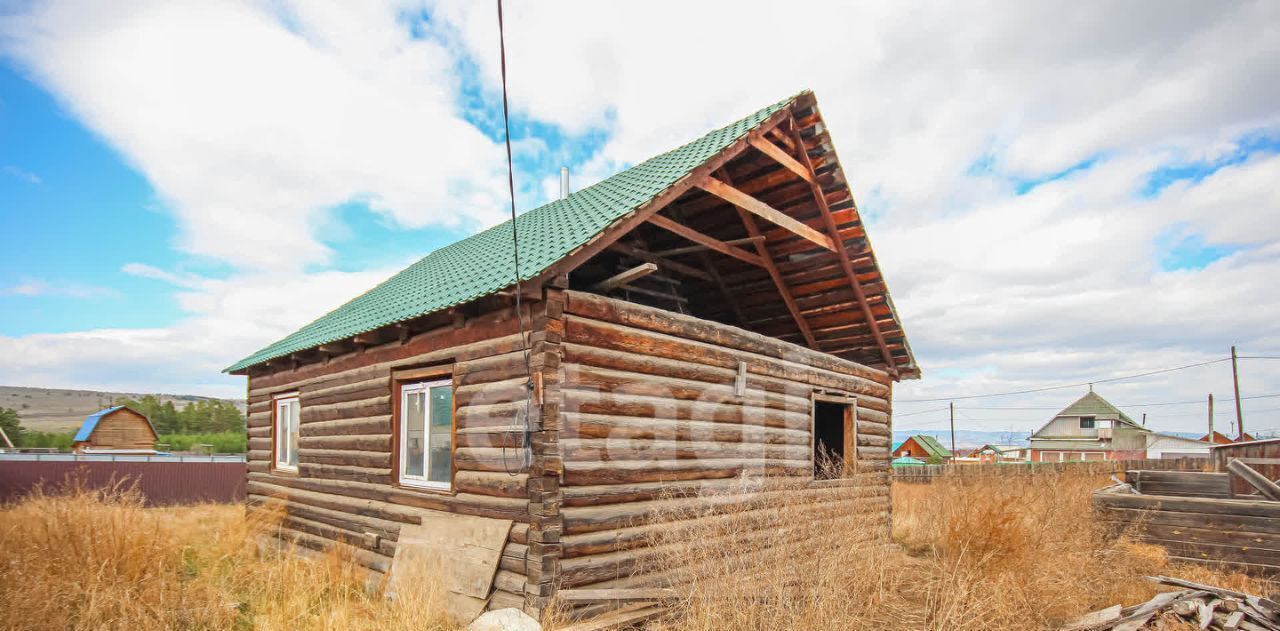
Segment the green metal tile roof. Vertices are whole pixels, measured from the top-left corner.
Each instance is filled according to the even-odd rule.
[[[262,362],[343,339],[489,295],[513,284],[513,254],[509,221],[435,251],[389,279],[297,331],[228,367],[227,372],[241,370]],[[517,220],[522,281],[533,278],[605,229],[610,224],[640,207],[792,102],[797,95],[778,102],[689,143],[634,166],[589,187],[520,215]]]
[[[1108,416],[1115,415],[1123,422],[1135,427],[1141,427],[1124,413],[1095,392],[1091,390],[1072,404],[1060,412],[1056,416]]]
[[[924,449],[932,456],[943,458],[952,457],[951,451],[946,448],[934,437],[929,435],[920,434],[911,437]]]

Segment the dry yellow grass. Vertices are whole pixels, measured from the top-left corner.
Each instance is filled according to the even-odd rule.
[[[366,574],[341,549],[321,556],[296,554],[261,544],[259,535],[272,529],[275,516],[261,512],[249,517],[241,506],[215,505],[147,509],[136,494],[120,489],[106,494],[83,490],[55,496],[39,494],[0,513],[0,629],[271,629],[451,629],[442,619],[429,582],[416,592],[401,591],[392,602],[367,589]]]
[[[1158,572],[1258,593],[1277,589],[1237,574],[1223,574],[1201,566],[1171,566],[1160,549],[1105,537],[1089,511],[1089,493],[1107,482],[1096,476],[1038,476],[944,481],[929,485],[897,485],[893,496],[894,538],[902,548],[872,550],[864,543],[874,523],[851,523],[846,512],[829,521],[794,520],[793,496],[782,492],[763,510],[737,510],[693,527],[672,529],[659,536],[651,569],[696,580],[676,607],[676,616],[656,626],[671,629],[1049,629],[1087,612],[1117,603],[1130,604],[1149,598],[1155,589],[1140,577]],[[260,513],[250,517],[238,505],[146,509],[135,494],[79,491],[60,496],[38,496],[0,511],[0,629],[447,629],[429,581],[413,581],[424,589],[389,600],[367,589],[366,574],[342,551],[306,557],[258,544],[278,516]],[[851,502],[866,490],[839,491]]]
[[[826,522],[797,523],[783,498],[779,517],[744,511],[730,519],[664,536],[667,565],[682,560],[701,566],[700,576],[677,606],[678,616],[663,624],[667,629],[734,629],[1053,629],[1084,614],[1116,603],[1131,604],[1149,599],[1157,589],[1142,576],[1168,574],[1258,593],[1274,588],[1240,574],[1219,572],[1207,567],[1171,565],[1162,549],[1108,536],[1090,511],[1090,492],[1108,483],[1102,476],[1038,475],[1014,478],[1003,477],[941,480],[930,485],[896,485],[892,499],[896,545],[874,550],[863,542],[874,525],[853,523],[837,528]],[[796,542],[775,547],[751,546],[765,532],[773,543]],[[854,489],[844,492],[852,499],[859,491]]]

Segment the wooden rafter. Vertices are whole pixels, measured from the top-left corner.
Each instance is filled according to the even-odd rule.
[[[817,349],[817,343],[790,290],[777,268],[767,247],[765,239],[761,238],[753,242],[754,246],[778,292],[798,328],[808,347]],[[735,205],[734,207],[750,237],[763,237],[753,215],[745,210]],[[721,175],[725,180],[731,182],[728,173],[722,170]]]
[[[707,246],[711,250],[736,258],[750,264],[762,267],[766,264],[759,256],[750,253],[740,248],[726,244],[720,240],[693,229],[661,215],[655,214],[648,218],[648,221],[654,225],[669,231],[696,243]]]
[[[664,257],[699,252],[705,253],[707,246],[701,245],[693,245],[651,252],[656,256]],[[727,245],[742,245],[765,239],[762,237],[746,237],[746,238],[726,240],[722,241]]]
[[[783,166],[807,182],[812,182],[814,177],[806,167],[794,158],[765,138],[754,138],[749,141],[751,145]]]
[[[794,143],[798,149],[799,158],[811,174],[809,182],[814,198],[826,225],[827,232],[833,244],[840,244],[836,253],[844,273],[858,302],[865,319],[876,342],[886,366],[886,370],[896,379],[898,375],[896,363],[881,331],[878,323],[850,261],[850,255],[840,236],[838,226],[833,216],[808,154],[807,149],[793,115],[789,122]]]
[[[797,235],[835,253],[836,247],[831,238],[759,200],[709,175],[696,184],[699,188],[736,206],[788,230]]]
[[[602,292],[614,289],[657,271],[658,265],[647,262],[623,271],[596,284],[591,287],[592,291]]]

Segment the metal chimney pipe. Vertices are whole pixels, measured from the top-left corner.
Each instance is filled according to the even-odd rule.
[[[561,175],[560,198],[563,199],[570,195],[569,170],[567,167],[561,167]]]

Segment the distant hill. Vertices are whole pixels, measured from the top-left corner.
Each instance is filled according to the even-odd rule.
[[[0,407],[17,409],[22,426],[35,431],[54,432],[73,430],[79,427],[87,415],[110,405],[120,397],[137,398],[149,393],[107,392],[99,391],[0,386]],[[192,402],[215,399],[196,395],[156,394],[162,402],[171,401],[179,410]],[[246,408],[244,400],[230,400],[243,412]]]

